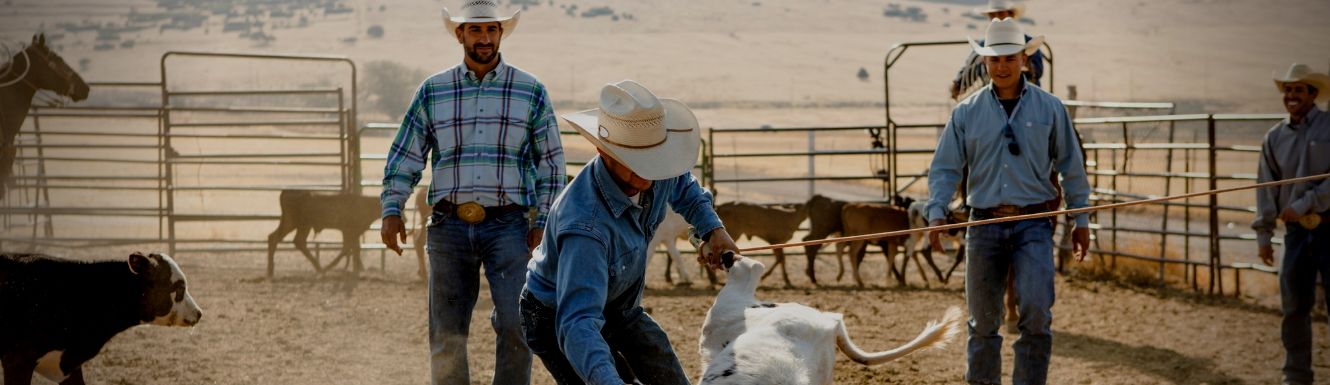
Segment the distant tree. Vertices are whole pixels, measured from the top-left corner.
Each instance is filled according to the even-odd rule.
[[[867,81],[869,77],[869,73],[867,72],[865,68],[861,67],[858,72],[857,75],[858,79],[862,81]]]
[[[371,38],[382,38],[384,34],[384,28],[379,25],[374,25],[368,28],[367,34]]]
[[[360,104],[363,112],[368,113],[365,118],[373,118],[373,114],[381,114],[383,118],[392,121],[400,120],[409,104],[414,92],[425,79],[428,74],[422,70],[410,67],[397,62],[379,60],[366,63],[363,76],[358,86],[360,94]]]

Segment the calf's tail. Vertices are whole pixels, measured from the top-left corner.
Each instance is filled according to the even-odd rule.
[[[946,312],[941,320],[931,321],[918,336],[908,343],[888,351],[871,353],[865,352],[854,344],[849,335],[843,321],[839,322],[836,341],[838,348],[852,360],[861,364],[871,366],[890,362],[906,356],[920,350],[931,348],[944,348],[960,331],[962,313],[958,307],[951,307]]]

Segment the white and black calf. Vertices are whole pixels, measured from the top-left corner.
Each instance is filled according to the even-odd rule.
[[[929,323],[913,341],[889,351],[873,353],[864,352],[851,341],[840,314],[823,312],[797,303],[765,303],[757,301],[754,294],[765,266],[755,259],[738,257],[727,262],[728,278],[704,322],[700,343],[703,371],[700,384],[709,385],[734,384],[780,384],[797,385],[832,384],[835,354],[838,349],[858,363],[871,366],[890,362],[920,350],[945,346],[960,330],[961,311],[956,307],[949,307],[942,320]]]
[[[68,260],[37,254],[0,254],[0,361],[4,370],[4,385],[29,385],[34,371],[52,381],[67,385],[85,384],[80,366],[96,355],[109,340],[117,334],[135,325],[193,326],[201,319],[202,312],[187,290],[185,275],[173,259],[167,255],[134,253],[126,260],[88,262]]]

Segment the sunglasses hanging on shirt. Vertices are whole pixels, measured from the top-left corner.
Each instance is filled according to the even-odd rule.
[[[1019,144],[1016,142],[1014,132],[1009,122],[1004,127],[1003,135],[1009,140],[1007,147],[1010,154],[1014,156],[1020,156],[1021,150]]]

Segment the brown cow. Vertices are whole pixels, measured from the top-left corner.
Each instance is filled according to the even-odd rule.
[[[745,235],[750,239],[755,236],[773,245],[788,242],[807,214],[806,205],[800,204],[766,206],[740,202],[729,202],[716,206],[716,212],[724,225],[727,232],[736,240]],[[785,268],[785,256],[782,249],[773,249],[776,260],[775,264],[780,267],[786,286],[792,286]],[[762,278],[774,272],[774,268],[765,273]]]
[[[814,195],[804,204],[807,208],[810,227],[809,232],[801,241],[809,241],[825,239],[829,236],[843,234],[841,212],[847,202],[819,195]],[[804,246],[807,262],[806,273],[812,283],[817,284],[814,268],[817,254],[822,246],[822,244]],[[836,254],[838,266],[837,282],[844,276],[844,265],[842,261],[842,254],[848,243],[836,243]]]
[[[842,209],[842,225],[844,237],[910,229],[908,211],[890,204],[875,203],[846,203]],[[908,255],[898,271],[894,262],[898,247],[903,245],[907,238],[903,236],[883,238],[868,241],[855,241],[851,243],[849,253],[853,275],[856,283],[860,286],[864,286],[859,270],[869,242],[876,244],[881,248],[886,258],[891,273],[902,286],[905,282],[905,270],[908,264]],[[927,279],[920,267],[920,274]]]
[[[294,242],[296,247],[314,267],[316,272],[320,273],[336,264],[343,258],[349,258],[357,273],[363,269],[360,257],[359,239],[381,215],[379,198],[335,192],[300,190],[283,190],[280,194],[281,219],[277,228],[268,236],[268,258],[267,273],[270,278],[274,275],[274,254],[278,243],[292,231],[296,231]],[[334,260],[326,267],[320,266],[319,261],[309,252],[306,243],[312,229],[316,233],[324,229],[339,229],[343,236],[342,250]]]

